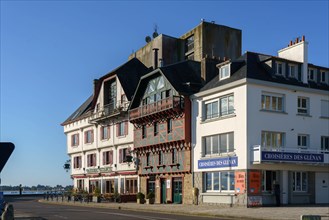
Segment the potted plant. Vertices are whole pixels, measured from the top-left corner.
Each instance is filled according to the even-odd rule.
[[[115,191],[112,196],[115,203],[116,202],[121,202],[121,198],[120,194],[116,191]]]
[[[137,204],[144,204],[145,201],[143,200],[145,200],[145,196],[142,192],[138,192],[136,196],[137,200]]]
[[[146,197],[146,204],[154,204],[155,196],[154,191],[153,193],[152,191],[148,193]]]
[[[93,197],[92,201],[98,203],[100,203],[101,197],[101,192],[99,188],[97,186],[93,192]]]

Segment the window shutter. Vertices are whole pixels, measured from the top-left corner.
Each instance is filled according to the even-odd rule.
[[[90,164],[90,155],[87,155],[87,165],[89,168]]]
[[[73,146],[73,139],[74,135],[71,135],[71,146]]]
[[[93,160],[94,158],[93,162],[93,165],[96,166],[96,154],[93,154]]]
[[[131,155],[130,150],[131,152],[131,147],[128,147],[127,151],[127,155]]]
[[[120,149],[119,152],[119,163],[122,163],[122,149]]]
[[[91,143],[93,143],[94,139],[94,130],[91,130]]]
[[[110,138],[110,127],[109,125],[107,130],[108,134],[108,138]]]
[[[119,123],[117,123],[116,126],[116,135],[118,138],[119,134]]]
[[[107,163],[106,158],[106,152],[103,152],[103,165],[106,165],[106,161]]]
[[[100,137],[102,141],[104,138],[103,132],[104,128],[105,127],[100,127]]]
[[[109,151],[109,163],[112,164],[113,164],[113,151]]]
[[[78,161],[79,161],[79,165],[78,165],[80,169],[82,166],[82,158],[83,157],[79,156]]]
[[[77,145],[79,145],[79,134],[76,135],[77,139]]]
[[[78,167],[76,165],[76,163],[77,159],[76,161],[77,157],[74,157],[74,168]]]
[[[84,132],[84,143],[87,143],[87,132]]]
[[[126,121],[125,124],[125,135],[128,135],[128,121]]]

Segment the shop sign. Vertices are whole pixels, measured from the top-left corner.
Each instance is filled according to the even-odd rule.
[[[94,168],[86,169],[86,172],[89,174],[95,173],[99,173],[112,172],[112,168],[110,167],[103,167],[99,168]]]
[[[235,191],[237,194],[244,193],[245,191],[245,172],[235,172]]]
[[[249,187],[248,185],[249,193],[252,194],[257,194],[261,192],[260,190],[261,186],[261,173],[258,171],[250,171],[249,174]]]
[[[91,173],[98,173],[99,172],[98,168],[89,168],[91,169],[86,169],[86,171],[88,174]]]
[[[324,156],[323,154],[303,153],[297,153],[283,152],[263,151],[262,150],[261,159],[263,161],[275,161],[298,162],[313,162],[315,163],[324,162]]]
[[[213,168],[230,167],[234,167],[238,166],[238,157],[224,157],[222,158],[208,159],[202,160],[198,160],[198,169],[206,169]]]
[[[166,179],[166,188],[169,189],[171,188],[171,182],[169,178],[167,181]]]

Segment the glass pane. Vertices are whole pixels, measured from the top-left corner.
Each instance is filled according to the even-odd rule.
[[[296,191],[301,191],[301,179],[300,172],[296,172]]]
[[[206,173],[206,190],[212,190],[212,173]]]
[[[302,191],[307,191],[307,174],[304,172],[302,172]]]
[[[272,97],[272,110],[277,110],[277,97]]]
[[[261,144],[263,148],[264,146],[265,148],[266,144],[265,132],[262,132],[261,137]]]
[[[277,110],[279,111],[283,111],[283,98],[280,98],[279,96],[278,101],[278,106]]]
[[[213,190],[219,190],[219,174],[220,173],[217,172],[213,173],[213,179],[214,177],[213,186],[214,184]]]
[[[211,153],[211,137],[206,137],[205,140],[205,151],[206,155],[210,155]]]
[[[221,115],[226,115],[228,112],[228,101],[227,96],[226,98],[222,98],[221,101]]]
[[[229,172],[229,182],[230,180],[229,190],[235,190],[235,184],[234,186],[235,182],[235,177],[234,172]]]
[[[221,153],[226,152],[227,152],[227,136],[225,133],[224,135],[220,135],[220,151]]]
[[[234,112],[234,96],[229,96],[229,104],[228,108],[229,112],[228,113],[230,114]]]
[[[212,114],[211,104],[206,104],[205,108],[206,106],[206,119],[210,119]]]
[[[218,154],[219,153],[219,149],[218,136],[216,135],[217,136],[213,136],[212,139],[212,144],[213,154]]]
[[[221,190],[228,190],[228,172],[221,172]]]
[[[229,136],[229,152],[234,152],[234,133],[230,133],[228,134]]]
[[[266,132],[266,145],[267,147],[271,147],[272,146],[271,137],[271,133],[270,132]]]
[[[157,89],[160,89],[164,87],[164,81],[163,77],[159,77],[159,81],[158,84]]]
[[[218,101],[214,102],[212,104],[212,117],[218,117]]]
[[[270,102],[270,96],[265,96],[265,109],[269,110],[270,108],[270,104],[271,100]]]

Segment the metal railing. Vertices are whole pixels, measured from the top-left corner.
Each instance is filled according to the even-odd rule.
[[[135,108],[129,111],[130,120],[136,119],[142,117],[156,113],[162,111],[170,109],[174,109],[176,108],[183,109],[184,107],[184,100],[182,97],[176,96],[172,96],[167,98],[159,100],[160,101],[155,102]]]
[[[120,100],[116,102],[111,102],[96,110],[96,111],[91,117],[91,121],[96,121],[100,119],[115,115],[119,114],[122,112],[128,111],[129,103],[129,101],[122,101]]]

